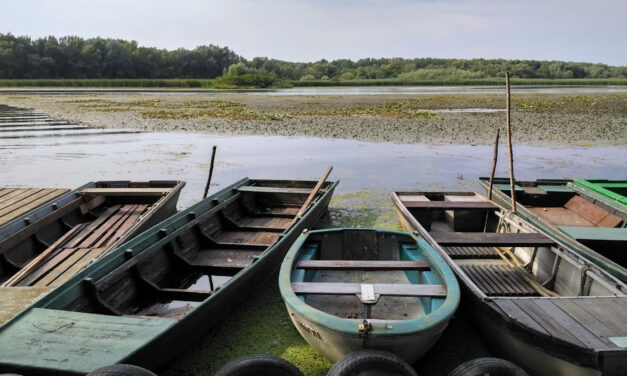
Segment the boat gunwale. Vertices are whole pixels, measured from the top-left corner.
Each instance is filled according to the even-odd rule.
[[[371,228],[334,228],[303,232],[293,244],[283,261],[279,275],[279,290],[286,305],[299,314],[318,325],[335,332],[358,336],[362,335],[356,324],[364,320],[358,319],[350,319],[338,317],[312,307],[298,298],[291,288],[291,274],[295,267],[294,262],[301,249],[311,234],[346,231],[371,231],[382,232],[411,237],[416,245],[423,249],[423,253],[429,261],[430,265],[438,271],[447,289],[447,295],[444,301],[435,311],[411,320],[395,320],[373,319],[372,322],[383,322],[393,324],[391,328],[381,331],[376,330],[368,334],[369,337],[384,337],[413,335],[417,332],[430,330],[447,323],[459,306],[461,292],[456,277],[444,259],[425,241],[408,232]]]

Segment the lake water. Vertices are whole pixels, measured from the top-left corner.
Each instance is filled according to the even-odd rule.
[[[328,165],[335,166],[330,179],[340,180],[339,193],[373,190],[386,193],[396,190],[414,189],[429,190],[456,189],[479,189],[475,178],[488,175],[491,168],[493,147],[487,146],[372,143],[347,140],[333,140],[320,138],[265,136],[222,136],[187,133],[78,134],[68,133],[64,136],[20,138],[0,138],[0,186],[13,185],[63,187],[75,188],[88,181],[111,180],[175,179],[188,181],[179,201],[179,207],[186,207],[200,199],[206,182],[212,145],[218,146],[211,193],[243,177],[287,179],[308,179],[317,180]],[[514,149],[516,179],[559,178],[625,178],[627,174],[627,147],[592,147],[558,148],[517,145]],[[508,176],[507,149],[502,147],[499,154],[501,158],[497,170],[497,176]]]

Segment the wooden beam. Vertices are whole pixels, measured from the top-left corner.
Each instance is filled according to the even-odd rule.
[[[492,233],[470,232],[431,232],[430,235],[440,246],[461,245],[468,246],[552,246],[556,244],[555,241],[540,233]]]
[[[445,210],[466,209],[496,209],[499,207],[497,205],[491,202],[487,201],[411,201],[407,202],[403,201],[403,203],[407,208],[430,209],[441,209]]]
[[[390,296],[404,296],[427,297],[447,297],[447,288],[443,285],[407,284],[372,284],[375,294]],[[291,284],[294,294],[311,294],[334,295],[350,295],[361,294],[361,284],[357,283],[319,283],[295,282]]]
[[[304,261],[300,261],[295,268],[300,269],[334,270],[418,270],[430,270],[430,266],[427,262],[421,261],[399,261],[377,260],[308,260]]]
[[[86,188],[80,192],[84,195],[94,195],[117,196],[163,196],[168,194],[171,190],[171,188]]]

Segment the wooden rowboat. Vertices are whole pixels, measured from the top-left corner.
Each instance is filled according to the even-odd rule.
[[[101,258],[0,328],[0,372],[15,372],[23,374],[84,374],[106,365],[117,363],[129,363],[153,369],[164,364],[219,321],[245,299],[278,268],[290,245],[304,229],[311,227],[326,210],[336,183],[328,182],[315,189],[316,182],[259,180],[243,179],[157,225]],[[313,202],[307,199],[314,191]]]
[[[627,209],[625,205],[587,187],[567,180],[538,180],[534,181],[515,181],[517,212],[522,218],[569,246],[572,250],[593,261],[602,268],[624,281],[627,281]],[[495,178],[492,197],[493,201],[507,209],[511,209],[509,178]],[[480,183],[488,190],[489,179],[480,177]]]
[[[428,243],[409,234],[395,231],[359,229],[333,229],[304,232],[294,244],[283,262],[279,276],[279,287],[293,324],[306,341],[334,363],[348,354],[365,348],[391,351],[411,363],[415,362],[437,341],[458,306],[460,295],[458,284],[450,268]]]
[[[179,194],[185,183],[176,181],[159,181],[143,182],[105,181],[87,184],[75,190],[57,197],[47,203],[23,214],[0,228],[0,300],[7,303],[0,306],[0,324],[31,304],[33,300],[67,280],[93,261],[137,234],[175,213]]]
[[[622,211],[627,211],[627,180],[605,180],[601,179],[591,180],[581,180],[574,180],[575,188],[573,189],[580,190],[579,188],[587,189],[600,194],[623,205],[625,209]]]
[[[477,194],[468,192],[395,192],[392,197],[404,229],[417,231],[439,252],[455,272],[465,291],[464,301],[470,306],[468,310],[481,334],[495,352],[519,365],[533,375],[624,375],[627,370],[627,286],[589,260],[574,252],[554,238],[543,234],[521,218]]]
[[[26,215],[33,210],[46,203],[68,192],[70,189],[36,188],[16,188],[6,187],[0,189],[0,233],[2,232],[2,228],[10,222],[21,216]]]

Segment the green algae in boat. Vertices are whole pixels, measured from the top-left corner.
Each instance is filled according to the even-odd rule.
[[[519,216],[566,245],[574,251],[587,258],[623,281],[627,281],[627,241],[624,240],[627,235],[627,207],[599,193],[568,180],[558,180],[540,179],[535,181],[516,181],[516,185],[519,189],[516,194],[517,212]],[[511,201],[509,185],[509,178],[495,178],[491,200],[511,211]],[[480,183],[487,190],[489,186],[489,178],[480,178]]]
[[[394,192],[392,196],[402,227],[408,231],[417,231],[443,258],[455,272],[464,292],[464,304],[479,333],[495,354],[508,359],[532,374],[546,376],[625,375],[627,370],[627,295],[627,285],[582,256],[574,252],[554,237],[544,234],[520,217],[473,192]]]
[[[304,232],[294,244],[283,262],[279,276],[279,288],[293,324],[306,341],[334,363],[349,353],[367,348],[391,351],[411,363],[419,359],[438,340],[458,306],[460,297],[459,286],[450,268],[428,243],[410,234],[396,231],[368,229],[332,229]]]
[[[609,198],[622,204],[623,205],[627,205],[627,184],[627,180],[604,180],[599,179],[595,180],[574,180],[574,182],[577,186],[587,188],[593,191],[601,194]],[[627,206],[625,206],[625,211],[627,211]]]
[[[277,269],[290,246],[303,230],[313,225],[326,210],[337,183],[325,182],[302,215],[297,214],[316,185],[316,181],[253,180],[246,178],[178,213],[116,249],[88,267],[41,299],[0,328],[0,372],[14,372],[22,374],[84,374],[103,366],[115,363],[130,363],[155,370],[190,345],[202,334],[216,324],[252,293]]]

